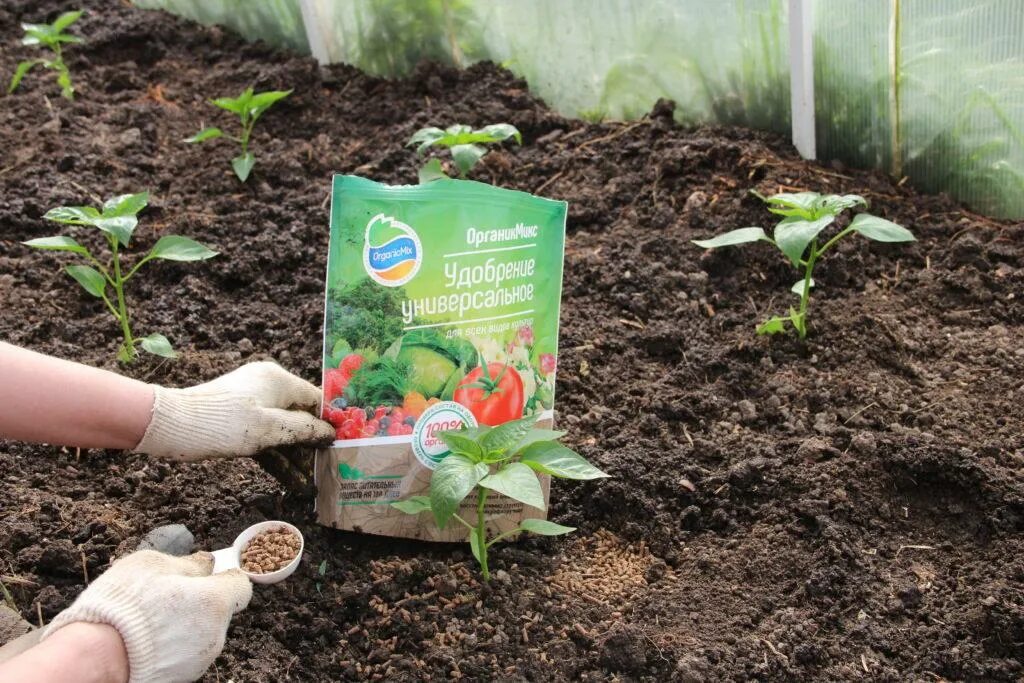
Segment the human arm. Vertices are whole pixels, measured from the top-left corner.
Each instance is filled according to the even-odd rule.
[[[184,557],[174,557],[145,549],[118,560],[45,628],[40,643],[0,666],[0,681],[26,681],[30,683],[62,683],[66,681],[153,683],[196,680],[206,671],[223,647],[231,616],[248,606],[252,590],[250,580],[238,569],[211,576],[214,556],[206,552]],[[106,649],[86,654],[76,668],[67,669],[89,644]]]
[[[139,443],[150,421],[155,393],[152,385],[103,370],[41,354],[0,342],[0,436],[17,440],[87,448],[132,449]]]
[[[187,461],[213,457],[249,456],[268,448],[290,444],[331,442],[335,434],[332,426],[305,411],[316,408],[320,398],[319,389],[270,362],[250,363],[205,384],[183,389],[173,389],[144,383],[109,372],[0,343],[0,437],[88,448],[131,449],[159,457]]]
[[[79,683],[126,683],[129,679],[127,654],[122,639],[117,630],[108,625],[79,622],[69,625],[10,661],[0,665],[0,680],[24,683],[56,683],[68,681]]]

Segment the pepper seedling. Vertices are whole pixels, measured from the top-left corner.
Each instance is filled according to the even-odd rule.
[[[133,337],[124,292],[124,284],[135,275],[141,266],[153,259],[187,262],[209,259],[218,253],[189,238],[176,235],[163,235],[150,250],[129,269],[121,259],[121,249],[128,246],[138,222],[137,214],[148,204],[148,192],[116,196],[106,201],[100,209],[89,206],[55,208],[45,213],[45,219],[62,224],[93,227],[104,233],[111,252],[109,261],[104,265],[84,246],[69,236],[56,236],[33,239],[22,243],[37,249],[72,252],[90,264],[65,266],[66,272],[92,296],[102,299],[121,328],[123,339],[116,357],[123,362],[133,362],[137,356],[136,345],[152,354],[172,358],[177,356],[166,336],[156,333],[140,338]],[[116,306],[107,294],[108,285],[114,290]]]
[[[755,333],[765,335],[784,333],[788,322],[802,339],[807,335],[807,320],[810,289],[814,287],[813,270],[820,257],[840,240],[851,233],[858,233],[869,239],[881,242],[904,242],[915,241],[913,234],[905,228],[888,220],[866,213],[857,214],[847,227],[819,246],[819,235],[845,210],[859,205],[867,207],[867,201],[859,195],[823,195],[813,192],[784,193],[766,197],[753,193],[768,205],[768,211],[784,217],[775,227],[772,239],[759,227],[746,227],[727,232],[707,240],[693,240],[694,244],[707,250],[759,241],[766,241],[776,246],[797,269],[803,269],[803,277],[791,286],[791,291],[800,297],[799,309],[789,308],[789,315],[772,317],[758,325]]]
[[[247,180],[255,163],[255,158],[249,147],[253,127],[261,115],[277,102],[291,94],[294,90],[280,91],[268,91],[255,93],[251,86],[235,98],[222,97],[209,101],[213,105],[238,115],[242,133],[237,137],[226,135],[219,127],[206,127],[184,142],[197,143],[225,136],[239,143],[242,152],[232,160],[232,167],[237,177],[243,182]]]
[[[491,492],[499,493],[529,506],[544,510],[545,502],[538,475],[544,474],[563,479],[590,480],[609,476],[557,441],[565,432],[535,428],[536,415],[492,427],[482,426],[438,433],[451,450],[434,471],[430,484],[429,496],[415,496],[390,504],[407,515],[430,511],[439,528],[443,529],[453,519],[466,528],[472,553],[480,565],[484,581],[489,580],[488,551],[496,542],[521,532],[553,536],[570,533],[576,529],[540,519],[525,519],[513,530],[489,537],[486,522],[486,501]],[[456,512],[464,500],[475,490],[477,495],[475,523],[471,523]]]
[[[418,145],[416,152],[422,156],[430,147],[441,147],[449,149],[460,178],[466,178],[467,174],[486,154],[488,150],[484,145],[496,143],[512,138],[521,146],[522,138],[518,129],[508,123],[498,123],[476,130],[464,124],[455,124],[444,130],[434,127],[427,127],[419,130],[410,139],[406,146]],[[439,159],[435,157],[426,162],[418,171],[419,182],[423,184],[441,178],[447,177]]]
[[[19,85],[27,73],[37,65],[56,72],[62,95],[69,100],[74,100],[74,89],[69,71],[63,60],[63,44],[73,44],[82,42],[81,38],[65,32],[67,28],[81,17],[84,12],[78,10],[62,13],[52,24],[40,24],[22,23],[25,34],[21,41],[23,45],[47,47],[54,55],[49,59],[35,59],[23,61],[18,64],[8,88],[8,93],[13,92]]]

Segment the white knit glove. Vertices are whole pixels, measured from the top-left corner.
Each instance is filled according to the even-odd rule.
[[[170,389],[154,385],[154,403],[151,421],[135,452],[182,461],[193,461],[207,458],[249,456],[265,449],[283,445],[329,443],[335,438],[335,428],[304,410],[316,410],[322,394],[314,385],[291,374],[273,362],[253,362],[207,383],[186,389]]]
[[[69,608],[58,614],[42,634],[43,640],[62,627],[75,622],[106,624],[116,629],[121,636],[128,656],[130,683],[173,683],[198,680],[223,648],[231,616],[248,606],[252,591],[250,580],[238,569],[211,576],[213,555],[201,552],[185,557],[176,557],[144,549],[118,560],[86,589]]]

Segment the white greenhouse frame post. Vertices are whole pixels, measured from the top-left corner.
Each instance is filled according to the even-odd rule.
[[[321,31],[321,22],[316,8],[320,4],[315,0],[299,0],[300,9],[304,27],[311,53],[321,66],[329,64],[330,60],[325,40]]]
[[[816,134],[814,84],[813,17],[813,0],[789,0],[789,41],[791,101],[792,141],[797,150],[804,159],[816,159]]]

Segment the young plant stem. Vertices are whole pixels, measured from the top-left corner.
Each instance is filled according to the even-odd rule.
[[[486,534],[485,512],[484,514],[486,500],[488,493],[487,489],[480,487],[478,491],[477,522],[477,526],[475,530],[477,537],[480,556],[480,561],[482,576],[485,581],[489,581],[490,577],[488,566]]]
[[[813,240],[811,246],[805,269],[804,284],[801,295],[800,307],[796,317],[797,329],[800,339],[806,338],[806,315],[808,304],[813,268],[820,253],[817,249],[817,240]]]
[[[843,237],[853,231],[849,228],[846,228],[827,241],[819,250],[817,246],[817,240],[812,241],[809,254],[805,264],[804,286],[801,295],[800,308],[793,322],[801,339],[806,338],[806,315],[809,301],[810,287],[813,269],[817,259]]]
[[[135,357],[134,340],[130,328],[123,288],[123,280],[121,276],[120,264],[117,249],[116,243],[112,244],[113,262],[113,269],[114,273],[113,284],[117,296],[118,312],[118,317],[122,330],[124,338],[124,351],[125,357],[129,362],[133,361]]]
[[[242,134],[240,140],[241,148],[243,156],[248,153],[248,145],[254,123],[249,117],[247,112],[244,112],[242,119]]]

